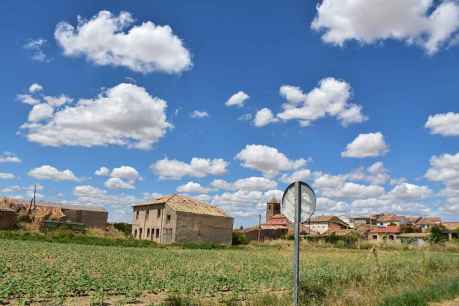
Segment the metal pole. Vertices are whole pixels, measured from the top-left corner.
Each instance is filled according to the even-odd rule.
[[[300,183],[296,181],[295,186],[296,199],[295,208],[295,219],[294,230],[295,238],[294,247],[293,270],[293,306],[299,306],[299,286],[300,280],[299,276],[300,250],[300,239],[299,241],[301,218],[301,192]]]

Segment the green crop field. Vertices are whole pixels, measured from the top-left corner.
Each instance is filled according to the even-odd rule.
[[[146,305],[159,303],[167,297],[180,297],[212,305],[218,303],[232,305],[243,303],[252,305],[273,304],[275,300],[288,300],[291,277],[291,251],[289,243],[265,246],[246,246],[238,248],[208,250],[171,248],[140,248],[70,244],[28,241],[0,240],[0,300],[4,303],[23,303],[30,301],[43,301],[70,304],[72,299],[87,298],[80,301],[90,302],[96,299],[118,300],[118,305],[137,302]],[[442,282],[459,283],[459,255],[455,253],[443,253],[416,251],[379,251],[375,254],[369,250],[356,250],[303,246],[302,261],[302,294],[305,304],[332,305],[393,305],[390,300],[405,294],[429,289]]]

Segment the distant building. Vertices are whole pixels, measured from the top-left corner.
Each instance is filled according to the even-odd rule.
[[[395,226],[399,226],[405,223],[404,221],[405,221],[403,217],[402,216],[394,215],[382,214],[384,215],[380,215],[377,219],[377,225],[383,227],[392,226],[397,225]]]
[[[350,218],[350,221],[354,227],[357,227],[363,225],[376,225],[377,220],[375,217],[369,216],[358,216],[360,217],[356,217]]]
[[[289,229],[289,222],[286,217],[281,214],[281,206],[279,201],[274,196],[267,202],[266,211],[266,223],[251,227],[244,230],[244,234],[245,234],[248,240],[255,240],[260,241],[278,239],[287,236]]]
[[[397,237],[400,235],[401,229],[400,231],[400,226],[387,226],[385,227],[375,227],[371,228],[368,234],[368,240],[374,242],[386,242],[384,241],[400,242],[399,238]]]
[[[143,203],[138,204],[133,206],[133,221],[132,234],[135,239],[150,240],[163,244],[196,242],[203,242],[219,244],[231,244],[232,240],[233,218],[227,216],[222,209],[189,197],[178,195],[168,195]]]
[[[17,218],[17,214],[15,210],[7,208],[0,208],[0,230],[6,230],[13,229],[16,225]]]
[[[107,226],[108,213],[105,208],[79,205],[66,205],[50,203],[39,203],[34,211],[34,215],[38,218],[42,218],[45,221],[50,219],[52,220],[56,219],[59,221],[67,221],[77,223],[81,223],[91,228],[99,228],[103,229]]]
[[[421,218],[416,222],[416,226],[420,228],[423,231],[421,232],[426,232],[430,231],[432,227],[436,226],[440,226],[442,223],[440,218],[436,217],[425,217]]]
[[[345,229],[349,229],[349,225],[342,220],[336,216],[318,216],[316,217],[312,217],[310,221],[306,221],[303,225],[303,231],[307,234],[321,234],[319,235],[325,234],[328,232],[334,232]]]

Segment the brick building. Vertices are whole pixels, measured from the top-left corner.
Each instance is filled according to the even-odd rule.
[[[43,221],[50,219],[51,220],[55,219],[58,221],[67,221],[77,223],[81,223],[91,228],[99,228],[103,229],[107,226],[108,213],[104,207],[96,207],[77,205],[66,205],[50,203],[40,203],[34,211],[35,216],[43,219]]]
[[[17,218],[17,214],[15,210],[8,208],[1,208],[0,206],[0,230],[2,230],[13,229],[16,225]]]
[[[132,234],[135,239],[150,240],[164,244],[194,242],[203,242],[219,244],[231,244],[232,240],[233,218],[226,215],[222,209],[189,197],[178,195],[168,195],[143,203],[138,204],[133,206],[133,221]]]

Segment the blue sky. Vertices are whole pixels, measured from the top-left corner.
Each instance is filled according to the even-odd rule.
[[[222,207],[236,218],[236,225],[255,223],[268,197],[280,195],[288,182],[296,178],[310,183],[319,195],[318,213],[353,215],[382,211],[411,215],[438,215],[451,220],[459,219],[459,117],[456,94],[458,86],[459,3],[455,1],[393,1],[392,5],[379,0],[371,5],[361,0],[323,0],[319,6],[309,1],[277,1],[216,3],[212,1],[140,1],[136,2],[84,1],[48,4],[20,1],[1,1],[1,90],[0,195],[30,199],[30,185],[39,184],[42,200],[104,206],[109,210],[111,221],[130,221],[131,204],[159,194],[185,193]]]

